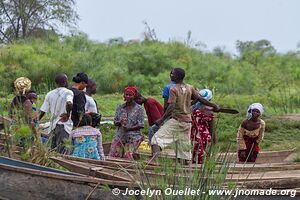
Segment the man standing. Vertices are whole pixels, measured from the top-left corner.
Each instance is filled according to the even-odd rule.
[[[158,126],[154,123],[158,120],[163,116],[164,110],[162,106],[156,99],[152,98],[146,98],[139,93],[135,99],[136,102],[141,105],[144,104],[144,107],[147,115],[149,126],[150,126],[148,134],[149,144],[155,132],[157,132],[158,128]]]
[[[177,158],[184,160],[186,165],[191,159],[191,145],[190,141],[191,125],[192,120],[191,117],[191,100],[198,100],[202,103],[209,106],[213,107],[215,112],[219,109],[218,105],[210,102],[199,96],[198,92],[190,85],[183,82],[185,75],[185,71],[180,68],[176,68],[171,71],[170,77],[172,81],[176,83],[170,90],[170,93],[168,101],[168,106],[162,118],[155,122],[157,125],[162,127],[156,132],[151,141],[153,158],[152,156],[151,162],[156,162],[156,158],[163,148],[169,145],[175,145],[175,149]],[[170,119],[167,118],[171,116]],[[162,122],[164,124],[161,126]],[[168,119],[167,121],[164,120]]]
[[[81,118],[85,112],[86,97],[83,91],[86,87],[88,83],[88,75],[82,72],[80,73],[79,73],[72,79],[74,83],[74,84],[70,90],[72,91],[74,95],[73,100],[73,105],[71,118],[73,123],[74,128],[76,128],[78,125],[81,119]]]
[[[55,83],[57,84],[57,88],[47,93],[43,104],[40,109],[40,113],[39,120],[43,117],[45,113],[50,112],[51,116],[50,121],[50,131],[52,139],[51,148],[56,148],[57,152],[61,153],[65,153],[64,140],[68,139],[73,127],[73,124],[70,118],[70,113],[72,109],[73,103],[73,93],[71,90],[67,89],[68,85],[68,77],[64,74],[58,74],[55,78]]]

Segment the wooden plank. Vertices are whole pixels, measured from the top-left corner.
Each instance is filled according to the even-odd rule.
[[[122,172],[118,172],[114,170],[108,169],[106,169],[102,167],[89,164],[88,165],[84,163],[80,162],[72,161],[64,159],[58,158],[50,158],[65,168],[73,172],[80,173],[82,174],[91,176],[105,179],[110,180],[119,181],[123,181],[132,182],[132,180],[129,175]],[[100,170],[96,170],[100,168],[102,169]]]
[[[135,161],[127,161],[121,162],[124,160],[118,159],[118,161],[114,160],[116,159],[97,160],[82,158],[70,156],[63,155],[59,155],[63,158],[70,160],[77,161],[81,162],[94,164],[101,165],[127,168],[134,169],[140,168],[147,169],[154,169],[158,167],[155,165],[147,165],[141,166],[141,163],[139,163]]]
[[[261,180],[242,182],[239,183],[237,184],[242,185],[247,188],[254,188],[267,189],[271,188],[280,189],[290,189],[300,187],[300,178],[284,178],[284,179],[266,180]]]

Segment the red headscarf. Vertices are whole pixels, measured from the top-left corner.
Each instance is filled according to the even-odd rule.
[[[136,97],[138,93],[137,88],[133,86],[127,86],[124,90],[124,95],[127,91],[128,92],[132,93],[134,97]]]

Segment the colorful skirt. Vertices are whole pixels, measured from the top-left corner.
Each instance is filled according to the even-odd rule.
[[[256,142],[258,138],[257,137],[253,138],[252,138],[248,136],[243,136],[246,146],[246,150],[239,150],[238,153],[238,157],[240,162],[255,162],[258,154],[260,150],[260,149],[257,142]],[[241,153],[244,152],[246,153]]]
[[[83,136],[79,137],[73,138],[74,147],[73,156],[91,159],[99,160],[104,159],[100,157],[97,146],[97,136]]]

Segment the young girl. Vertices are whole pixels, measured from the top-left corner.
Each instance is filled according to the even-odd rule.
[[[71,134],[70,137],[72,139],[72,143],[74,146],[73,156],[92,159],[99,160],[103,160],[105,159],[104,154],[104,152],[102,144],[102,136],[99,130],[92,127],[92,118],[89,114],[84,114],[82,117],[81,121],[79,123],[78,128],[74,129]]]
[[[258,103],[253,103],[253,104],[249,106],[247,113],[247,119],[244,120],[240,126],[238,131],[237,133],[238,153],[239,161],[242,162],[255,162],[258,154],[260,150],[259,145],[263,138],[265,129],[265,123],[260,117],[263,113],[264,112],[262,104]]]

